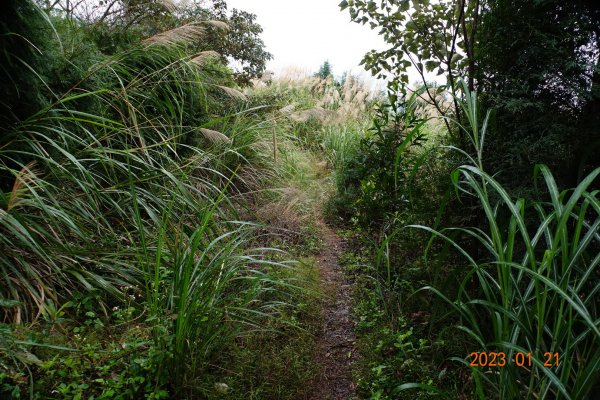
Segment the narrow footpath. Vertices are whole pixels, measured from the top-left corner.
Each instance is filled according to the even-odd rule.
[[[323,326],[317,338],[317,350],[315,358],[315,363],[319,364],[322,372],[314,380],[309,400],[343,400],[356,399],[355,388],[352,377],[352,363],[357,356],[355,345],[354,323],[352,319],[351,296],[351,286],[345,277],[338,262],[339,256],[343,250],[345,243],[332,229],[324,224],[323,229],[324,250],[316,257],[323,286],[326,297],[323,307]]]

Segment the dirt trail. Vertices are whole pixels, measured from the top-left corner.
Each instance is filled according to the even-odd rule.
[[[323,226],[323,238],[325,242],[325,248],[317,257],[321,277],[327,297],[322,311],[323,315],[323,327],[317,338],[317,353],[314,361],[322,366],[322,373],[316,377],[312,385],[311,395],[307,399],[314,400],[347,400],[356,398],[354,384],[352,378],[351,364],[356,357],[354,325],[351,312],[351,287],[338,263],[339,256],[345,244],[343,240],[338,236],[328,226]]]

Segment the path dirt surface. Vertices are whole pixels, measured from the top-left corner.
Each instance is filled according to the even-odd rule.
[[[314,361],[322,368],[322,373],[313,381],[309,400],[342,400],[357,399],[353,382],[351,366],[357,355],[355,345],[354,321],[352,320],[351,305],[351,286],[345,278],[342,270],[338,262],[339,257],[346,243],[328,227],[323,225],[323,237],[325,244],[325,248],[317,257],[321,278],[327,298],[323,307],[323,326],[317,338],[318,347]]]

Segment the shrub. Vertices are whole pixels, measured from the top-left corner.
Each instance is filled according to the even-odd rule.
[[[407,96],[404,88],[395,81],[389,86],[387,101],[377,106],[372,128],[367,130],[352,158],[348,159],[338,180],[339,200],[334,200],[341,208],[340,212],[352,218],[355,224],[365,226],[381,224],[387,216],[405,206],[408,200],[409,182],[418,158],[414,155],[415,148],[424,144],[426,138],[422,128],[426,120],[418,115],[419,104],[417,100],[418,93]]]

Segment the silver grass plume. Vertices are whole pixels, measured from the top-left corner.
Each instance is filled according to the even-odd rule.
[[[217,131],[205,128],[199,128],[199,132],[201,133],[203,137],[210,141],[211,143],[220,144],[231,144],[232,140],[228,137],[222,133]]]
[[[321,122],[324,122],[331,118],[336,114],[333,111],[325,109],[321,107],[316,107],[311,109],[295,112],[289,115],[289,118],[296,122],[305,122],[311,119],[317,120]]]
[[[195,40],[203,36],[207,29],[198,22],[192,22],[157,34],[144,40],[145,43],[151,45],[155,44],[168,45],[178,44],[183,42],[187,42]]]
[[[15,178],[14,184],[9,196],[7,204],[6,211],[9,211],[20,204],[23,200],[27,187],[35,186],[37,177],[40,172],[35,167],[36,162],[32,161],[23,167],[18,173]]]
[[[211,26],[224,31],[228,31],[229,27],[225,22],[214,20],[208,20],[204,21],[198,21],[189,23],[157,34],[151,37],[147,38],[144,42],[148,44],[158,44],[169,45],[196,40],[204,35],[206,31],[206,26]]]
[[[220,58],[221,56],[218,52],[211,50],[207,51],[203,51],[194,56],[190,61],[190,62],[199,66],[200,66],[209,59],[212,58]]]
[[[177,8],[177,6],[173,0],[159,0],[159,2],[167,12],[173,13]]]
[[[295,102],[290,104],[289,104],[286,106],[279,109],[279,111],[281,114],[288,115],[293,112],[298,104]]]
[[[233,98],[235,98],[246,101],[247,99],[246,95],[236,89],[225,86],[216,85],[216,86],[229,96]]]
[[[216,20],[205,20],[207,21],[202,21],[203,24],[211,26],[218,29],[226,32],[230,29],[228,24],[222,21]]]

